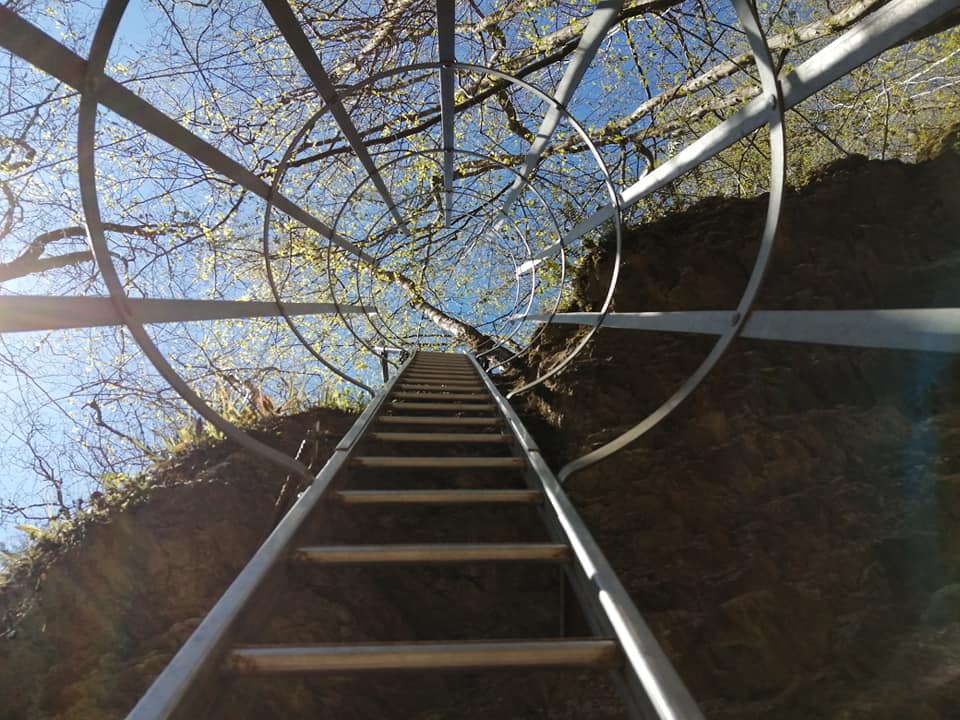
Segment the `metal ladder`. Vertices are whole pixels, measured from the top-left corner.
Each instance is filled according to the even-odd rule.
[[[128,720],[196,716],[205,697],[203,688],[220,674],[265,675],[504,669],[587,668],[608,671],[630,717],[671,719],[702,718],[701,713],[540,454],[539,449],[511,407],[471,355],[416,352],[384,387],[338,444],[331,458],[128,716]],[[338,566],[357,565],[515,563],[559,563],[590,631],[589,637],[550,637],[542,639],[238,646],[234,639],[240,619],[256,591],[283,560],[306,565]],[[524,505],[538,507],[550,542],[386,544],[378,545],[299,545],[298,530],[324,503],[335,503],[348,510],[366,506],[471,506]],[[378,481],[404,471],[492,472],[515,481],[522,477],[525,488],[352,488],[354,477],[368,469],[378,470]],[[398,450],[393,454],[363,455],[363,448],[385,445]],[[430,455],[406,455],[402,449],[430,447]],[[465,449],[496,447],[509,451],[496,455]]]

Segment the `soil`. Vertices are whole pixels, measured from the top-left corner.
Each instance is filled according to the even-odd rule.
[[[946,354],[846,348],[739,339],[689,400],[640,440],[617,455],[571,477],[566,488],[709,718],[960,718],[960,362]],[[825,168],[812,184],[788,196],[773,261],[757,306],[764,310],[956,307],[960,300],[960,157],[948,152],[917,166],[852,158]],[[707,355],[712,338],[604,329],[564,373],[517,400],[556,468],[620,435],[665,401]],[[705,201],[691,210],[627,234],[615,311],[733,309],[753,264],[767,199]],[[569,327],[552,326],[532,353],[531,366],[546,370],[565,356],[578,336]],[[596,307],[605,292],[615,254],[610,250],[581,280],[582,310]]]
[[[739,340],[691,398],[645,437],[613,458],[571,477],[567,489],[631,594],[711,719],[889,718],[933,720],[960,717],[960,364],[946,355]],[[124,500],[37,556],[37,563],[1,589],[0,609],[8,617],[0,648],[0,720],[122,718],[268,533],[283,476],[225,445],[196,449],[155,472],[153,484],[133,501]],[[773,262],[758,307],[770,309],[960,306],[960,157],[948,151],[918,166],[848,158],[789,196]],[[558,573],[501,569],[331,573],[288,567],[268,590],[272,620],[247,623],[243,641],[377,639],[496,636],[563,632]],[[472,718],[614,718],[623,712],[601,677],[569,673],[460,675],[362,680],[222,681],[217,704],[201,717]],[[666,399],[706,355],[713,341],[705,337],[603,330],[568,370],[515,401],[555,468],[617,436]],[[619,311],[733,308],[753,261],[767,200],[706,200],[691,210],[627,234],[615,307]],[[445,514],[403,521],[384,513],[348,518],[328,513],[306,531],[309,538],[480,539],[480,527],[511,539],[532,539],[530,519],[512,514]],[[326,457],[354,419],[347,414],[323,410],[277,421],[260,434],[290,452],[319,420],[319,457]],[[577,339],[570,328],[551,328],[530,355],[531,369],[551,367]],[[607,247],[579,281],[583,310],[602,298],[614,258]]]

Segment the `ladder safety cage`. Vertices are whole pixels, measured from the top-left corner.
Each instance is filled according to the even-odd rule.
[[[106,67],[128,0],[106,0],[86,59],[7,7],[0,7],[0,46],[79,93],[78,173],[89,242],[107,297],[0,296],[0,333],[124,325],[161,376],[198,414],[238,444],[310,484],[130,714],[130,720],[174,718],[217,673],[264,674],[503,668],[591,668],[610,673],[631,716],[668,720],[703,716],[560,485],[566,478],[626,447],[659,423],[695,391],[737,337],[806,343],[942,352],[960,352],[960,308],[780,311],[752,309],[771,257],[781,212],[786,172],[785,112],[886,50],[904,42],[960,8],[960,0],[892,0],[861,19],[797,67],[779,76],[754,5],[748,0],[730,0],[760,76],[758,94],[729,117],[628,186],[618,189],[596,143],[568,108],[605,39],[624,16],[621,0],[599,0],[577,33],[576,47],[552,95],[507,72],[456,60],[457,7],[453,0],[436,0],[436,59],[373,73],[346,91],[335,83],[288,1],[264,0],[262,4],[324,105],[293,137],[270,183],[108,75]],[[248,647],[236,644],[237,622],[272,570],[285,561],[324,565],[446,564],[475,562],[560,563],[593,634],[585,638]],[[130,298],[107,241],[97,182],[97,115],[105,108],[265,202],[263,250],[273,302]],[[770,160],[769,201],[757,256],[736,308],[694,312],[613,312],[622,254],[621,213],[766,125]],[[373,397],[317,475],[297,460],[249,436],[210,406],[180,375],[148,333],[145,324],[282,316],[297,339],[327,368]],[[411,291],[417,311],[438,323],[451,338],[418,335],[414,344],[391,325],[392,309],[379,307],[372,289],[367,303],[359,283],[362,271],[409,291],[418,289],[402,268],[389,266],[390,246],[352,239],[340,227],[348,206],[370,184],[383,221],[410,247],[422,242],[422,228],[410,209],[424,194],[407,196],[391,185],[389,172],[396,165],[427,158],[438,167],[442,232],[461,232],[471,203],[493,206],[480,220],[476,237],[511,237],[517,246],[503,256],[515,283],[509,311],[490,321],[490,335],[471,336],[444,307]],[[567,368],[601,328],[710,335],[718,338],[704,361],[666,401],[624,434],[553,473],[508,401]],[[356,511],[365,506],[529,506],[539,509],[550,542],[294,546],[300,528],[326,501]],[[433,73],[439,105],[439,147],[384,160],[355,124],[347,99],[385,78],[412,72]],[[461,75],[472,74],[528,94],[547,108],[518,170],[500,161],[496,153],[456,146],[458,125],[471,105],[456,98]],[[293,151],[327,113],[366,174],[330,222],[283,192],[282,182]],[[285,302],[271,265],[270,218],[274,209],[327,241],[327,280],[333,302]],[[561,122],[584,145],[605,202],[565,225],[534,181]],[[569,247],[605,223],[612,223],[615,249],[607,291],[594,312],[559,312]],[[385,381],[379,392],[323,355],[299,328],[294,318],[332,313],[382,365]],[[518,361],[550,323],[587,328],[572,350],[533,380],[502,395],[487,373]],[[522,478],[523,487],[350,488],[350,477],[372,467],[386,474],[412,469],[492,473],[499,478]],[[490,200],[460,183],[457,161],[487,160],[512,179]],[[540,202],[552,240],[541,248],[532,246],[515,214],[526,192]],[[334,249],[355,267],[357,301],[339,301],[329,266]],[[559,257],[559,285],[552,303],[534,310],[541,264]],[[398,449],[394,454],[361,454],[367,444]],[[385,350],[404,348],[397,362]],[[404,453],[409,447],[423,448],[421,456]],[[447,352],[469,345],[471,353]]]

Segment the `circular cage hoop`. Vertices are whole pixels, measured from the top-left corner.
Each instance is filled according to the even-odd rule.
[[[90,247],[115,309],[141,350],[165,381],[201,416],[239,445],[303,479],[312,480],[312,473],[299,461],[257,440],[226,419],[197,394],[173,367],[148,333],[128,302],[128,297],[108,247],[98,198],[95,143],[100,86],[107,59],[129,0],[107,0],[94,34],[84,71],[78,115],[78,172],[82,206],[86,220]]]
[[[552,96],[527,81],[495,69],[468,63],[435,61],[410,64],[372,74],[350,88],[349,92],[336,97],[338,102],[377,82],[401,74],[424,70],[434,70],[443,67],[492,77],[521,88],[557,110],[575,131],[588,150],[603,178],[603,183],[612,205],[616,207],[614,222],[617,258],[621,257],[622,231],[620,217],[620,198],[612,182],[610,173],[599,151],[587,132],[565,107]],[[307,120],[290,143],[273,178],[271,189],[271,199],[279,193],[279,185],[287,170],[294,148],[312,129],[321,116],[329,110],[329,104],[325,103],[312,117]],[[556,368],[530,384],[530,388],[558,371],[577,355],[592,337],[597,328],[592,328],[579,346]],[[617,282],[619,262],[616,262],[601,311],[604,316],[609,310]],[[491,365],[491,369],[502,366],[518,357],[528,350],[534,340],[544,331],[545,327],[535,332],[528,343],[518,351]],[[264,227],[264,256],[269,259],[269,219],[272,203],[268,202]],[[283,316],[300,341],[306,343],[290,315],[284,311]],[[565,253],[561,233],[558,238],[563,256],[564,269],[561,275],[561,283],[566,282]],[[283,301],[274,282],[270,282],[276,303],[282,307]],[[560,293],[549,314],[551,320],[559,310]],[[529,178],[524,178],[510,168],[506,168],[522,179],[525,188],[533,187]],[[373,349],[351,329],[355,337],[372,353]],[[491,348],[478,352],[479,357],[500,347],[496,344]],[[352,328],[352,324],[340,314],[341,319],[348,328]],[[473,152],[454,148],[454,152],[465,154]],[[363,183],[371,181],[368,173]],[[444,148],[437,148],[434,152],[444,152]],[[522,322],[522,317],[518,322],[517,333]],[[343,213],[343,205],[337,217]],[[486,159],[493,159],[481,154]]]
[[[639,438],[671,414],[703,381],[727,351],[748,317],[760,288],[771,257],[781,213],[785,186],[786,146],[785,124],[782,93],[766,38],[754,8],[748,0],[731,0],[740,24],[747,36],[760,78],[762,91],[768,99],[769,107],[767,120],[770,156],[770,183],[767,210],[758,250],[750,276],[735,310],[731,315],[729,327],[717,340],[706,357],[688,378],[669,398],[632,428],[606,444],[564,466],[558,473],[558,478],[562,483],[572,475],[614,454]],[[511,396],[527,388],[521,388],[507,395]],[[603,323],[600,317],[596,327]]]
[[[562,234],[555,213],[540,191],[519,173],[496,159],[475,151],[457,150],[461,154],[490,161],[499,165],[506,171],[511,173],[525,184],[535,196],[547,214],[561,243],[561,258],[562,270],[556,298],[552,312],[556,312],[562,297],[562,286],[565,278],[566,256],[562,243]],[[429,157],[433,162],[439,165],[432,156],[444,152],[443,148],[437,148],[432,150],[422,151],[413,151],[395,159],[382,167],[398,162],[413,156]],[[511,339],[522,328],[523,322],[519,320],[513,323],[514,327],[513,331],[499,341],[493,344],[492,348],[477,354],[482,355],[498,348]],[[519,305],[520,283],[516,270],[518,266],[514,258],[515,293],[514,312]],[[531,281],[532,285],[526,309],[523,314],[528,314],[533,302],[536,285],[536,274],[534,271]],[[526,248],[528,261],[533,258],[532,249],[524,236],[520,233],[520,240]],[[364,182],[356,186],[352,194],[358,192],[362,186],[369,180],[369,176]],[[384,211],[380,215],[374,225],[386,216],[389,211]],[[358,291],[358,297],[362,297],[359,286],[359,272],[356,276]],[[394,338],[402,343],[404,339],[391,331]],[[334,229],[340,222],[340,213],[334,221]],[[341,206],[341,214],[345,208],[349,199]],[[509,312],[496,319],[510,316]],[[506,218],[505,214],[498,209],[498,213]],[[416,196],[404,197],[404,201]],[[344,322],[350,324],[348,319],[344,317]],[[331,278],[328,271],[328,282]],[[329,271],[329,254],[328,256],[328,269]],[[482,324],[474,327],[482,327]],[[359,336],[358,340],[363,341]],[[458,192],[466,192],[462,190]]]
[[[291,150],[301,142],[322,113],[327,110],[324,106],[314,117],[310,118],[288,146],[288,150],[275,174],[271,194],[276,195],[287,168]],[[267,278],[276,302],[282,308],[283,302],[279,289],[276,284],[271,261],[269,224],[271,207],[268,203],[265,217],[263,235],[263,252],[267,269]],[[415,156],[428,157],[434,162],[432,155],[442,152],[441,148],[427,151],[409,151],[380,166],[383,169]],[[371,179],[369,175],[356,185],[341,205],[333,224],[334,235],[340,222],[341,216],[354,195],[360,191]],[[376,349],[355,331],[352,321],[339,311],[339,305],[334,303],[341,320],[354,336],[366,349],[376,356]],[[558,235],[560,234],[559,225],[550,206],[535,187],[530,187],[549,216]],[[460,154],[466,154],[496,162],[508,171],[522,179],[519,173],[496,160],[472,151],[460,150]],[[331,255],[327,253],[327,279],[331,297],[335,300],[335,289],[332,282]],[[391,331],[392,338],[385,337],[376,325],[370,324],[385,343],[396,341],[400,344],[404,344],[404,339]],[[292,317],[284,313],[292,330],[301,342],[309,346],[309,341],[304,338]],[[375,228],[390,212],[389,208],[381,212],[372,224]],[[359,287],[359,273],[355,273],[354,277],[357,281],[359,302],[363,303],[362,292]],[[565,254],[561,260],[562,264],[561,285],[565,274]],[[517,322],[509,338],[520,329],[521,323]],[[554,306],[554,313],[560,301],[559,291]],[[527,245],[527,258],[532,258],[531,248]],[[534,296],[531,291],[527,311],[528,312]],[[403,203],[419,195],[412,195],[402,199]],[[521,241],[526,244],[525,239],[521,236]],[[519,294],[519,288],[515,294]]]
[[[309,471],[298,461],[252,438],[220,415],[199,396],[171,365],[133,311],[109,251],[97,193],[95,142],[100,85],[108,56],[128,0],[107,0],[93,38],[82,81],[78,123],[78,168],[82,204],[87,223],[90,247],[115,309],[141,349],[163,378],[206,420],[241,445],[300,476],[311,478]],[[764,32],[748,0],[732,0],[740,23],[748,38],[764,92],[769,99],[770,188],[767,214],[759,250],[746,287],[731,318],[730,327],[717,341],[704,361],[672,396],[632,429],[606,445],[564,467],[559,474],[561,480],[615,452],[639,437],[666,417],[702,382],[726,351],[744,324],[759,290],[770,258],[781,211],[785,171],[785,138],[782,96]],[[562,104],[530,83],[497,70],[467,63],[430,62],[412,64],[371,75],[356,90],[400,72],[447,67],[491,76],[527,90],[558,110],[581,138],[603,174],[604,184],[609,195],[616,235],[616,254],[608,289],[595,323],[571,352],[553,367],[532,381],[512,391],[508,398],[530,389],[561,371],[581,352],[601,326],[609,312],[618,279],[622,248],[621,201],[602,158],[588,135]],[[278,310],[291,326],[289,316],[277,298]]]

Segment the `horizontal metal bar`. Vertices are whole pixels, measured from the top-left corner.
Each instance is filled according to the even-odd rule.
[[[377,420],[382,423],[391,424],[426,425],[461,425],[490,426],[503,424],[501,418],[493,417],[419,416],[381,415]]]
[[[470,363],[465,363],[460,357],[451,357],[450,359],[440,358],[427,358],[417,357],[413,362],[413,367],[418,367],[421,365],[439,365],[443,367],[455,366],[458,367],[465,367]]]
[[[488,543],[484,544],[414,544],[309,546],[297,548],[290,560],[299,563],[332,564],[384,564],[407,563],[440,564],[478,562],[536,562],[540,561],[561,562],[570,558],[570,549],[567,545],[544,543]]]
[[[352,441],[344,447],[339,447],[327,461],[310,486],[287,513],[161,673],[129,714],[126,720],[165,720],[170,717],[199,679],[219,658],[229,640],[229,635],[242,611],[263,581],[286,553],[301,525],[319,503],[331,481],[348,460],[356,445],[356,441],[374,421],[396,379],[390,379],[357,419],[347,435]]]
[[[425,367],[469,367],[469,363],[459,359],[442,360],[438,359],[421,359],[417,358],[411,366],[412,368]]]
[[[334,233],[330,227],[283,195],[272,194],[270,185],[246,168],[111,78],[102,75],[97,86],[97,98],[100,103],[117,114],[225,176],[262,199],[271,200],[277,208],[342,248],[374,267],[378,264],[376,259]],[[85,60],[7,7],[0,6],[0,46],[74,89],[82,91],[87,64]]]
[[[543,500],[543,493],[532,490],[453,489],[448,490],[343,490],[336,493],[336,498],[346,504],[509,504],[536,504]]]
[[[20,295],[0,297],[0,333],[38,331],[119,325],[125,324],[109,297],[69,296],[37,296]],[[141,323],[162,323],[280,316],[281,311],[276,303],[264,301],[215,301],[184,299],[129,298],[125,302]],[[292,303],[283,305],[283,310],[291,315],[334,314],[339,310],[334,303]],[[340,305],[339,312],[347,314],[374,314],[366,308],[350,305]]]
[[[534,253],[531,259],[524,262],[516,270],[515,275],[518,276],[530,271],[536,267],[545,260],[558,254],[563,246],[562,242],[558,241]],[[600,220],[599,224],[608,219],[612,219],[614,213],[610,212],[608,216]],[[576,238],[564,238],[571,240]]]
[[[546,259],[559,253],[562,243],[556,242],[539,251],[533,255],[532,259],[525,261],[519,265],[515,271],[515,277],[519,277],[524,274],[531,271]]]
[[[685,332],[721,335],[730,325],[735,311],[693,311],[624,313],[607,313],[603,318],[602,327],[670,332]],[[601,317],[601,313],[585,312],[569,312],[571,313],[541,314],[528,315],[525,319],[533,322],[595,326]],[[513,319],[523,319],[521,315]]]
[[[428,402],[420,403],[402,401],[390,403],[387,408],[399,410],[432,410],[430,411],[443,410],[452,412],[469,411],[489,411],[495,408],[494,404],[482,403],[432,403]]]
[[[756,339],[846,346],[941,352],[960,352],[960,308],[929,308],[925,309],[897,309],[817,311],[754,311],[747,318],[740,332],[741,337]],[[720,335],[731,325],[734,311],[691,311],[660,313],[609,313],[604,320],[602,327],[656,331]],[[555,315],[552,322],[567,324],[595,325],[599,316],[595,313],[563,313]],[[548,315],[536,315],[529,319],[542,322],[548,319]]]
[[[498,433],[424,433],[372,432],[367,435],[368,439],[384,442],[419,443],[468,443],[491,444],[509,444],[514,440],[510,435]]]
[[[894,0],[861,20],[845,33],[780,79],[785,110],[791,108],[873,58],[960,6],[959,0]],[[672,158],[642,177],[621,194],[621,205],[624,209],[633,205],[651,193],[667,185],[768,122],[772,110],[769,97],[756,97],[728,119],[713,128]],[[614,217],[615,208],[606,206],[580,222],[564,236],[563,243],[569,243]],[[559,242],[534,256],[540,258],[556,254],[561,247]]]
[[[448,383],[444,382],[434,383],[401,383],[397,385],[398,389],[409,390],[425,390],[432,391],[445,390],[454,391],[463,390],[468,391],[476,389],[483,389],[484,386],[479,382],[473,383]]]
[[[427,400],[485,400],[489,398],[485,393],[454,393],[450,392],[446,393],[402,391],[397,391],[392,394],[392,397],[397,398]]]
[[[346,645],[331,645],[248,647],[235,648],[230,654],[224,668],[227,672],[239,674],[435,670],[472,670],[487,669],[580,667],[603,668],[616,666],[622,661],[616,643],[609,639],[586,639],[540,640],[473,642],[464,641]]]
[[[419,376],[410,377],[405,375],[402,379],[405,385],[409,384],[413,385],[426,384],[442,385],[446,390],[451,386],[462,385],[468,385],[471,389],[482,388],[482,385],[478,385],[472,378],[450,379],[443,377]]]
[[[413,362],[412,367],[426,366],[457,367],[466,367],[470,365],[459,357],[451,357],[450,359],[432,358],[425,358],[417,357]]]
[[[424,374],[445,375],[451,374],[454,375],[467,375],[474,377],[477,375],[468,368],[464,368],[460,366],[446,365],[420,365],[409,369],[408,373],[414,375],[422,373]]]
[[[379,468],[423,468],[456,469],[466,468],[475,469],[517,469],[525,467],[524,459],[517,457],[424,457],[402,456],[359,456],[352,459],[351,464],[356,467]]]

